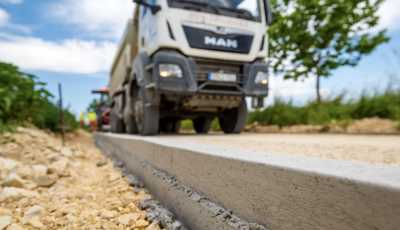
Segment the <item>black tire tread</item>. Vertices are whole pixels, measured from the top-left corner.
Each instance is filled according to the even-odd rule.
[[[145,89],[141,88],[140,88],[138,92],[142,101],[143,108],[143,117],[141,126],[141,130],[139,130],[139,133],[143,136],[150,136],[155,135],[158,133],[159,127],[159,107],[157,106],[146,106],[147,102]]]
[[[243,100],[240,104],[238,108],[236,108],[226,111],[227,119],[220,119],[220,124],[222,131],[223,131],[227,134],[236,134],[241,133],[244,129],[248,119],[248,113],[247,104],[245,100]]]
[[[212,117],[199,117],[193,120],[193,124],[195,129],[198,134],[204,134],[208,133],[211,128],[213,119]]]
[[[147,107],[144,104],[144,116],[142,126],[141,135],[146,136],[156,135],[158,133],[158,129],[159,121],[158,123],[159,117],[159,109],[157,106],[153,106]]]
[[[176,120],[174,125],[174,129],[171,131],[176,134],[179,133],[179,132],[181,128],[181,120]]]
[[[123,120],[119,119],[119,118],[116,113],[115,108],[116,107],[113,107],[111,113],[111,131],[114,133],[124,133],[125,131],[125,126]]]
[[[138,134],[138,129],[135,119],[135,117],[130,115],[128,123],[126,126],[126,133],[131,134]]]

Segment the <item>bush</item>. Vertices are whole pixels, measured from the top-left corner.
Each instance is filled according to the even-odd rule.
[[[17,70],[19,69],[12,65],[4,63],[0,63],[0,120],[5,123],[12,121],[36,120],[39,115],[44,113],[44,105],[52,95],[42,87],[46,84],[37,81],[35,76],[23,73]]]
[[[400,120],[400,93],[393,92],[389,92],[382,95],[377,95],[373,97],[363,96],[357,104],[356,104],[354,109],[351,114],[352,118],[356,119],[360,119],[366,117],[376,117],[385,118],[393,120]]]
[[[34,122],[33,123],[34,125],[41,129],[49,129],[53,131],[54,132],[60,132],[60,129],[56,128],[56,127],[60,125],[60,115],[59,104],[48,101],[45,106],[46,113],[45,111],[45,113],[41,115],[40,119],[38,119]],[[63,109],[64,120],[64,124],[71,127],[72,129],[66,131],[71,131],[80,128],[80,124],[76,121],[75,115],[70,112],[69,113],[69,108],[64,108],[66,109]]]
[[[188,119],[189,120],[182,120],[181,125],[181,130],[185,130],[187,131],[194,130],[194,126],[192,120]]]
[[[40,128],[57,131],[56,126],[60,124],[60,118],[58,105],[49,101],[53,96],[48,91],[44,89],[45,83],[39,82],[34,75],[27,74],[19,71],[17,67],[10,64],[0,62],[0,119],[0,129],[9,129],[10,125],[16,125],[26,121],[30,122]],[[74,115],[69,112],[68,108],[64,110],[65,124],[75,128],[79,127]]]
[[[9,124],[5,124],[1,122],[0,123],[0,135],[6,132],[14,132],[14,126]]]
[[[219,125],[219,120],[216,116],[216,118],[214,118],[214,121],[213,119],[211,130],[216,131],[221,131],[220,124]]]
[[[256,121],[264,125],[279,125],[280,127],[285,126],[306,124],[313,125],[322,125],[331,123],[333,119],[343,126],[350,124],[352,120],[373,117],[383,118],[400,121],[400,92],[392,90],[386,92],[383,94],[377,94],[373,96],[368,96],[364,94],[357,102],[351,102],[343,103],[343,95],[342,95],[333,100],[320,103],[310,103],[303,107],[299,107],[293,106],[292,102],[283,102],[282,100],[276,99],[275,104],[261,111],[257,110],[249,113],[248,125]]]

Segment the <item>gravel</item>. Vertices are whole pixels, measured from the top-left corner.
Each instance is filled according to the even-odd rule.
[[[83,131],[67,135],[67,147],[61,147],[61,139],[39,130],[18,127],[19,134],[5,134],[15,139],[15,143],[2,144],[4,138],[0,135],[0,230],[41,229],[115,229],[144,230],[151,225],[151,229],[163,229],[146,218],[147,211],[135,203],[144,199],[151,200],[152,198],[148,191],[141,188],[145,185],[136,177],[125,178],[122,174],[119,162],[114,166],[110,160],[104,157],[99,149],[95,147],[91,135]]]

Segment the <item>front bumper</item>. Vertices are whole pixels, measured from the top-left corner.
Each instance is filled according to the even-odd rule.
[[[268,72],[268,67],[265,63],[258,61],[251,63],[228,62],[226,61],[195,58],[187,57],[175,51],[166,50],[159,52],[153,56],[153,79],[155,91],[161,93],[188,94],[206,94],[229,95],[259,97],[264,97],[268,96],[268,84],[255,84],[255,77],[259,71]],[[181,67],[183,74],[182,78],[160,77],[158,66],[163,63],[177,64]],[[237,78],[237,82],[220,82],[208,80],[208,73],[220,72],[236,74]]]

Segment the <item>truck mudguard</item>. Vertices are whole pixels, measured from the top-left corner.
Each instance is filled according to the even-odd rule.
[[[150,65],[151,65],[152,61],[150,57],[144,52],[140,52],[136,57],[133,62],[132,67],[132,72],[130,78],[130,82],[136,80],[138,86],[145,86],[153,82],[151,72],[147,71],[146,72],[146,67]]]

